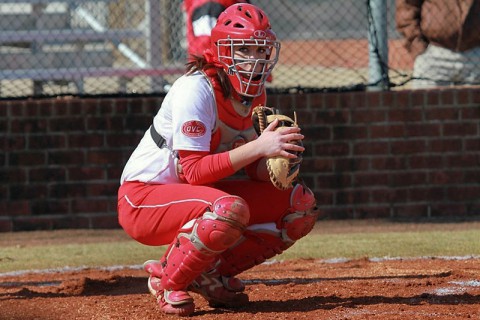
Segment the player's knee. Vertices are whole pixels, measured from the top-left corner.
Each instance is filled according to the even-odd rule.
[[[248,205],[245,200],[240,197],[231,195],[229,196],[225,196],[217,199],[213,204],[212,212],[222,220],[228,221],[232,223],[240,226],[245,229],[249,221],[250,217],[250,211]]]
[[[247,226],[250,216],[248,205],[242,198],[235,196],[226,196],[216,200],[213,205],[211,211],[208,211],[197,221],[194,233],[198,239],[208,250],[216,252],[221,252],[232,246],[236,242],[238,241]]]
[[[312,191],[307,187],[302,184],[297,184],[293,189],[290,196],[290,203],[292,211],[306,211],[311,209],[315,207],[316,203],[315,197]]]
[[[314,195],[312,191],[304,185],[297,184],[292,191],[290,199],[291,205],[291,211],[283,217],[281,222],[282,228],[282,238],[286,243],[294,242],[308,234],[313,228],[317,220],[319,212],[318,208],[316,208],[316,203]]]

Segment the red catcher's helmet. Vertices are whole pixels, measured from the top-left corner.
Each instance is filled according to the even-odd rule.
[[[249,97],[255,97],[260,96],[263,92],[266,81],[278,60],[280,48],[280,43],[276,40],[276,36],[272,29],[268,18],[262,10],[252,4],[244,3],[239,3],[229,7],[221,13],[217,20],[217,22],[211,33],[212,48],[215,58],[221,63],[231,82],[234,88],[238,94]],[[265,59],[243,58],[235,58],[234,54],[237,49],[246,46],[265,47],[267,55]],[[247,65],[253,66],[249,69],[243,67]]]

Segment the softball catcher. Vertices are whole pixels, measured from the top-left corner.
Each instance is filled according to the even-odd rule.
[[[188,316],[195,311],[194,301],[189,292],[196,292],[205,298],[212,307],[238,307],[249,303],[244,284],[236,276],[291,247],[296,241],[310,232],[317,218],[314,195],[305,185],[296,181],[301,163],[304,137],[295,119],[280,115],[272,108],[253,109],[266,104],[265,82],[278,60],[280,47],[266,14],[256,6],[249,4],[237,4],[227,8],[219,17],[211,35],[211,47],[200,56],[194,56],[187,66],[187,72],[172,85],[152,123],[125,165],[118,194],[119,221],[126,233],[142,244],[153,246],[169,245],[161,259],[145,261],[144,268],[149,274],[147,285],[164,313]],[[247,178],[232,175],[243,169]]]

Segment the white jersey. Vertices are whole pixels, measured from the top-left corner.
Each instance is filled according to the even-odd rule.
[[[217,116],[217,112],[214,92],[207,78],[201,73],[197,72],[191,75],[180,77],[172,86],[165,98],[160,109],[152,121],[156,130],[166,141],[166,147],[159,148],[153,140],[150,130],[146,131],[139,144],[130,157],[123,171],[121,178],[121,184],[126,181],[140,181],[150,183],[182,183],[177,174],[177,150],[206,151],[210,150],[211,135],[215,128]]]

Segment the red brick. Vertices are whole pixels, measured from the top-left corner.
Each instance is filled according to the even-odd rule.
[[[349,154],[349,145],[346,143],[318,143],[314,145],[314,150],[313,154],[316,156],[345,156]]]
[[[419,204],[403,204],[400,206],[395,206],[393,210],[393,217],[399,219],[416,219],[427,216],[428,210],[427,206]]]
[[[334,162],[332,158],[304,158],[302,163],[301,166],[306,170],[304,171],[313,172],[331,172],[334,166]]]
[[[67,169],[68,175],[70,181],[75,181],[102,180],[106,179],[105,169],[101,167],[83,166],[75,166]]]
[[[411,106],[414,107],[419,107],[417,106],[423,107],[425,104],[426,99],[426,95],[424,91],[420,90],[415,90],[411,91]]]
[[[404,157],[395,157],[389,156],[391,157],[375,157],[371,159],[371,165],[372,169],[377,170],[383,171],[384,170],[404,170],[408,168],[407,163],[407,159]]]
[[[390,180],[391,184],[397,187],[406,186],[420,185],[424,185],[428,183],[427,174],[424,172],[395,172],[390,175]]]
[[[372,139],[395,138],[404,137],[406,134],[405,130],[405,126],[402,124],[393,124],[391,125],[374,125],[370,126],[369,131],[370,129],[370,136]]]
[[[340,103],[339,101],[340,95],[337,93],[326,93],[324,96],[324,104],[323,106],[327,108],[331,108],[335,109],[340,107]]]
[[[368,173],[354,173],[353,176],[353,184],[358,188],[368,187],[375,186],[388,186],[389,184],[389,175],[380,172],[378,173],[370,173],[366,172]]]
[[[446,168],[465,168],[463,169],[472,168],[476,168],[480,167],[480,156],[478,153],[468,154],[463,153],[461,154],[447,155],[445,156],[446,160]]]
[[[92,197],[116,197],[118,191],[119,185],[119,184],[118,180],[114,181],[104,181],[101,183],[91,183],[87,185],[87,192],[88,190],[87,196]]]
[[[477,135],[479,134],[478,129],[478,123],[476,122],[464,122],[462,123],[458,122],[456,123],[447,123],[443,124],[443,135],[446,136],[460,136]]]
[[[480,186],[476,185],[458,186],[456,186],[447,188],[447,196],[449,200],[460,202],[467,202],[475,201],[477,202],[480,198]]]
[[[109,205],[110,200],[102,199],[94,199],[86,198],[80,199],[76,198],[78,199],[73,200],[71,206],[72,204],[72,212],[75,213],[104,213],[108,211]]]
[[[439,203],[431,205],[431,217],[435,218],[435,217],[439,218],[440,217],[449,217],[449,218],[457,216],[457,217],[461,217],[466,215],[467,213],[467,209],[465,205],[460,203]]]
[[[369,141],[367,142],[363,142],[355,143],[353,146],[353,153],[355,156],[370,155],[385,155],[389,153],[389,143],[385,141],[379,141],[377,142],[373,141]]]
[[[422,123],[418,123],[414,124],[410,124],[406,125],[405,130],[407,136],[410,137],[421,137],[419,136],[429,137],[433,136],[435,137],[440,136],[441,132],[441,126],[440,124]]]
[[[45,152],[39,151],[38,152],[32,151],[25,151],[21,152],[13,152],[9,153],[9,163],[14,165],[17,166],[29,166],[42,165],[46,164],[46,156]]]
[[[377,108],[382,106],[382,102],[383,92],[379,91],[372,91],[366,93],[366,105],[369,109],[372,108]]]
[[[391,152],[394,156],[395,155],[414,154],[423,153],[426,151],[426,145],[427,145],[426,141],[422,140],[410,140],[408,141],[397,141],[391,142]]]
[[[337,172],[351,172],[349,171],[359,172],[368,171],[370,166],[370,159],[368,158],[364,158],[357,157],[353,158],[337,158],[333,159],[334,163],[334,167]]]
[[[344,174],[340,173],[335,175],[327,174],[321,174],[316,176],[315,183],[316,188],[323,189],[334,189],[341,188],[339,189],[347,188],[352,186],[352,179],[350,174],[346,173]]]
[[[2,216],[14,218],[21,216],[26,216],[31,214],[31,212],[29,200],[24,199],[16,200],[11,199],[8,201],[4,201],[0,202],[0,216]]]
[[[463,144],[461,139],[436,139],[428,141],[429,146],[427,150],[432,153],[454,152],[458,152],[462,151],[463,147]]]
[[[351,113],[351,123],[353,124],[372,123],[385,122],[386,120],[386,112],[383,110],[358,109],[360,110],[353,110]]]
[[[456,89],[443,88],[440,92],[440,96],[441,104],[444,105],[451,105],[455,104],[455,93]]]
[[[391,123],[402,122],[418,122],[422,120],[423,118],[423,111],[419,108],[407,108],[393,109],[393,108],[388,110],[387,116],[387,120]]]
[[[440,108],[437,106],[433,106],[435,107],[429,108],[425,111],[425,119],[430,121],[433,120],[449,120],[453,121],[458,120],[460,119],[460,115],[461,109],[456,107],[446,108]]]
[[[408,191],[408,198],[403,200],[406,202],[413,202],[411,203],[420,202],[440,202],[445,200],[445,188],[442,186],[427,185],[429,186],[423,186],[409,187],[407,193]]]
[[[476,119],[480,119],[480,107],[478,106],[474,106],[476,107],[467,107],[461,108],[461,120],[471,121],[472,120]]]
[[[431,106],[438,107],[440,102],[440,95],[439,91],[427,91],[426,94],[426,106]]]
[[[57,133],[59,134],[39,135],[28,135],[28,144],[30,149],[61,149],[66,147],[66,139],[64,133]]]
[[[341,191],[337,192],[335,198],[336,199],[335,203],[336,205],[361,204],[369,203],[370,201],[370,193],[367,191],[359,189],[355,190],[353,190]]]
[[[418,155],[410,156],[408,162],[409,168],[414,169],[440,169],[444,168],[444,156],[426,154],[428,155]]]
[[[51,165],[77,165],[75,166],[81,165],[85,163],[84,154],[83,150],[53,150],[48,153],[48,163]],[[87,147],[89,145],[84,145]]]
[[[377,189],[374,189],[370,191],[371,195],[371,199],[373,203],[393,203],[406,202],[407,200],[407,191],[408,190],[404,189],[381,188]]]
[[[109,164],[114,163],[122,156],[122,152],[120,151],[108,150],[102,151],[104,150],[96,150],[94,151],[88,151],[86,157],[87,158],[87,162],[94,165],[99,164]]]
[[[66,172],[65,168],[61,167],[38,167],[40,168],[29,169],[29,182],[41,182],[45,183],[50,182],[59,182],[66,181]]]
[[[12,232],[13,230],[13,222],[10,218],[6,219],[0,217],[0,233]]]
[[[90,220],[91,228],[96,229],[115,229],[120,228],[120,226],[118,221],[118,217],[115,213],[110,215],[95,215],[90,217]]]
[[[79,131],[84,132],[86,129],[85,121],[84,117],[74,116],[67,118],[53,118],[49,119],[49,124],[48,124],[50,132],[59,132],[64,133],[77,132]]]

